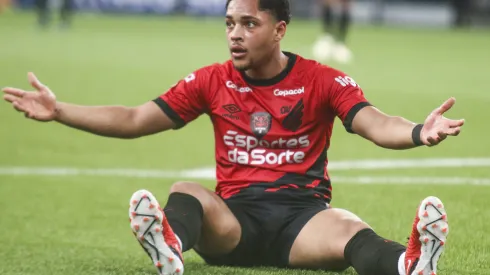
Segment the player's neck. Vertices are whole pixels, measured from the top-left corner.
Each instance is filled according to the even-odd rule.
[[[274,54],[263,64],[256,69],[251,69],[246,71],[245,73],[249,78],[254,79],[269,79],[273,78],[281,73],[288,65],[288,57],[281,51],[279,50]]]

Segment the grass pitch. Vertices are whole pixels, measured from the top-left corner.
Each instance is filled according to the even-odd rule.
[[[223,21],[219,19],[202,20],[176,17],[113,17],[79,16],[72,30],[62,31],[55,28],[42,31],[36,28],[34,15],[27,13],[8,13],[0,16],[0,86],[28,87],[26,72],[32,71],[55,92],[61,101],[94,105],[111,104],[138,105],[156,97],[178,80],[199,67],[228,59]],[[487,80],[490,73],[490,34],[485,31],[453,31],[355,27],[350,35],[349,42],[355,54],[355,63],[348,65],[330,64],[349,73],[361,86],[372,103],[387,113],[404,116],[421,123],[428,113],[450,96],[457,97],[457,104],[446,116],[467,119],[462,134],[434,148],[419,148],[407,151],[392,151],[379,148],[356,136],[347,134],[337,122],[329,152],[330,162],[359,159],[397,159],[490,157],[490,148],[487,111],[490,103]],[[132,236],[127,219],[128,200],[135,190],[145,188],[151,190],[164,205],[171,182],[184,179],[147,179],[113,176],[56,176],[4,175],[0,176],[0,274],[119,274],[156,274],[153,266]],[[203,117],[181,130],[130,141],[108,139],[90,135],[52,123],[38,123],[27,120],[5,103],[0,103],[0,168],[21,167],[122,168],[175,170],[213,166],[214,144],[209,120]],[[439,274],[489,274],[490,242],[486,235],[490,225],[487,199],[490,195],[490,187],[486,185],[412,184],[362,184],[333,182],[334,190],[333,206],[347,208],[363,218],[385,237],[405,243],[418,202],[429,194],[442,198],[447,208],[451,227],[447,249],[441,261]],[[489,166],[458,168],[418,168],[332,171],[332,176],[366,177],[389,176],[448,178],[460,177],[490,179]],[[193,251],[185,252],[186,274],[243,274],[260,275],[333,274],[320,271],[280,270],[267,268],[251,269],[208,267]],[[292,22],[284,43],[284,48],[310,58],[310,49],[320,29],[316,22]],[[214,181],[205,180],[201,183],[212,190]],[[356,274],[351,269],[344,274]]]

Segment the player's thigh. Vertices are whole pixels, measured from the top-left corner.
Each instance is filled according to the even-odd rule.
[[[344,258],[344,250],[348,242],[355,234],[361,230],[370,227],[358,217],[351,212],[341,209],[333,208],[320,212],[311,219],[307,223],[300,232],[293,244],[289,258],[289,265],[292,267],[322,269],[338,271],[346,269],[348,265]]]
[[[231,252],[239,243],[241,235],[241,228],[237,219],[222,199],[213,192],[197,183],[187,182],[179,182],[172,185],[170,192],[172,193],[176,192],[188,194],[193,196],[199,200],[203,208],[203,224],[199,240],[195,247],[199,251],[211,256],[225,254]]]

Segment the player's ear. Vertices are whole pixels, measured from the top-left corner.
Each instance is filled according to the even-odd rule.
[[[286,32],[286,28],[287,24],[283,21],[279,21],[281,22],[276,23],[275,31],[275,35],[274,39],[277,43],[278,42],[284,38]]]

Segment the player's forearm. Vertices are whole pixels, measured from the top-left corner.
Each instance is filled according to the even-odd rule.
[[[402,117],[394,116],[390,116],[379,122],[377,126],[370,139],[377,145],[384,148],[392,149],[397,150],[410,149],[418,146],[414,141],[413,134],[420,136],[420,131],[414,133],[414,128],[417,124],[406,119]]]
[[[133,121],[133,113],[131,108],[122,106],[83,106],[66,103],[58,102],[56,110],[57,114],[55,120],[58,122],[68,126],[74,128],[102,136],[120,138],[135,138],[137,135]]]

